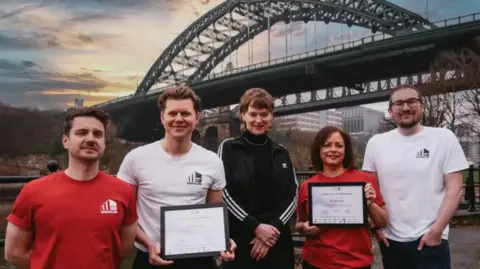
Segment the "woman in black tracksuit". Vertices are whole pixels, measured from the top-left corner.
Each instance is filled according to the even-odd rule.
[[[297,183],[293,166],[287,149],[269,138],[267,133],[273,119],[274,99],[264,89],[254,88],[245,92],[240,101],[240,110],[241,118],[246,130],[238,137],[224,140],[219,147],[218,154],[224,164],[227,184],[224,190],[224,201],[227,205],[229,210],[229,225],[230,235],[237,245],[235,260],[223,265],[225,269],[294,269],[294,252],[291,231],[288,222],[296,210],[297,200]]]

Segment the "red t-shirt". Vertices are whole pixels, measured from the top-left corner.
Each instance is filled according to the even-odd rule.
[[[133,190],[128,184],[110,175],[100,172],[91,180],[82,182],[70,178],[62,171],[44,177],[30,182],[23,187],[14,204],[12,212],[7,218],[8,221],[20,227],[34,230],[33,252],[31,256],[30,269],[94,269],[119,269],[122,261],[121,252],[120,231],[122,226],[134,223],[137,219],[136,202]]]
[[[316,267],[324,269],[348,269],[365,267],[371,265],[373,260],[371,239],[368,228],[329,228],[312,237],[307,237],[302,252],[302,258],[310,264]],[[376,192],[376,204],[380,206],[385,205],[384,201],[374,177],[365,172],[356,170],[349,170],[344,173],[336,177],[331,178],[318,174],[303,182],[299,191],[299,200],[297,212],[302,208],[308,214],[308,184],[316,182],[362,182],[371,183]]]

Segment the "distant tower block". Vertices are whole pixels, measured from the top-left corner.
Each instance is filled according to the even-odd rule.
[[[75,98],[74,101],[74,107],[77,108],[82,108],[84,105],[84,99],[79,98]]]

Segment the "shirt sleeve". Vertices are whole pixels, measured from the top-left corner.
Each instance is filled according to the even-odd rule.
[[[211,186],[210,189],[215,190],[221,190],[225,188],[226,184],[225,172],[223,162],[220,158],[216,163],[214,168],[215,170],[213,181]]]
[[[122,162],[119,168],[119,170],[116,176],[118,178],[132,185],[137,186],[138,184],[138,178],[135,173],[134,164],[134,158],[132,150],[128,153],[127,153]]]
[[[275,217],[269,223],[280,230],[283,226],[287,225],[287,223],[295,212],[296,207],[297,209],[298,197],[298,183],[293,165],[291,159],[289,159],[289,163],[291,170],[290,178],[287,184],[287,190],[283,199],[280,203],[279,206],[278,212],[276,212]]]
[[[446,133],[444,141],[443,141],[446,145],[444,155],[443,174],[448,174],[454,172],[460,171],[468,168],[468,162],[461,146],[457,138],[453,132],[445,128]]]
[[[127,195],[127,202],[125,210],[125,214],[123,222],[123,225],[129,225],[135,222],[138,218],[136,206],[136,199],[134,191],[132,187],[128,186]]]
[[[19,227],[26,229],[31,229],[33,221],[33,208],[32,195],[30,189],[30,185],[26,184],[21,190],[15,201],[13,205],[12,211],[6,219],[9,222]]]
[[[223,163],[224,167],[225,174],[226,184],[225,188],[223,192],[223,199],[230,213],[242,223],[245,230],[253,234],[257,226],[261,224],[258,219],[253,216],[245,211],[238,202],[232,189],[232,184],[229,183],[230,173],[231,173],[226,165],[227,158],[232,158],[235,156],[228,156],[229,152],[224,150],[224,145],[227,140],[224,140],[220,145],[218,149],[218,155],[221,159]]]
[[[374,137],[371,137],[367,143],[364,155],[363,165],[362,170],[369,172],[375,172],[377,171],[374,159],[375,154],[374,151],[373,146],[374,148]]]

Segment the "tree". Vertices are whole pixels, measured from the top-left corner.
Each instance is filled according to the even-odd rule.
[[[426,126],[437,127],[442,127],[445,123],[445,99],[443,95],[436,95],[434,96],[425,96],[423,99],[424,108],[424,112],[422,118],[422,124]]]
[[[371,137],[375,134],[373,133],[363,133],[365,134],[357,135],[351,135],[353,142],[352,140],[354,150],[355,158],[355,164],[358,169],[362,168],[365,152],[366,146]]]
[[[272,139],[277,141],[280,143],[284,143],[288,141],[293,134],[296,126],[295,122],[289,123],[291,124],[286,124],[286,122],[279,122],[278,120],[274,120],[271,127],[269,131],[269,135]]]
[[[476,137],[480,137],[480,89],[470,89],[472,90],[467,90],[463,92],[462,96],[463,104],[462,108],[464,109],[465,113],[464,122],[469,125],[470,131],[474,133]]]
[[[424,111],[422,119],[422,124],[426,126],[437,127],[444,127],[449,129],[454,133],[459,122],[460,114],[461,110],[462,96],[457,92],[455,88],[448,88],[439,84],[437,90],[437,94],[425,96],[423,97]]]
[[[62,138],[54,133],[52,135],[52,130],[62,126],[64,112],[58,111],[40,111],[35,109],[17,108],[4,105],[0,105],[0,139],[3,141],[8,141],[8,143],[0,143],[0,155],[8,156],[10,158],[32,154],[50,154],[54,144]]]
[[[125,157],[128,152],[137,147],[144,144],[142,143],[138,143],[132,144],[123,142],[118,138],[116,137],[117,131],[117,125],[112,121],[110,121],[107,127],[106,132],[105,142],[106,146],[105,151],[100,161],[100,169],[108,173],[113,174],[118,173],[119,168]]]
[[[298,131],[292,135],[287,144],[291,155],[293,164],[296,169],[300,171],[308,171],[311,164],[311,148],[314,138],[315,134],[314,132]]]
[[[456,134],[457,127],[461,122],[460,120],[464,114],[461,109],[463,100],[463,96],[458,92],[455,91],[451,92],[445,93],[444,110],[445,108],[445,127],[449,129]]]
[[[380,123],[378,129],[377,128],[377,133],[382,133],[390,131],[396,128],[397,128],[397,126],[395,122],[390,118],[384,117]]]
[[[288,148],[293,165],[296,170],[303,171],[307,171],[311,164],[310,149],[315,133],[311,132],[300,131],[296,129],[296,123],[293,122],[291,123],[274,121],[271,128],[269,132],[269,136],[274,140]]]

